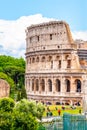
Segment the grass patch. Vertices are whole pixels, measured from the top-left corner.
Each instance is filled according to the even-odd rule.
[[[46,117],[47,116],[46,112],[47,113],[49,108],[50,112],[52,112],[53,117],[54,116],[58,116],[58,109],[62,110],[61,111],[61,115],[60,113],[61,117],[64,113],[76,114],[80,114],[79,111],[80,113],[80,109],[82,114],[83,110],[81,106],[75,106],[74,108],[70,108],[72,107],[68,105],[64,106],[65,108],[66,109],[62,109],[63,106],[61,105],[47,105],[45,108],[45,113],[44,111],[43,117]]]

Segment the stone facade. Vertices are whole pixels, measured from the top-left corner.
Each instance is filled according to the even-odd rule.
[[[2,79],[0,79],[0,98],[5,97],[9,97],[10,89],[10,87],[8,83],[6,83],[8,82]]]
[[[33,99],[37,101],[41,101],[45,103],[50,103],[57,104],[64,103],[69,104],[78,103],[78,102],[82,104],[82,101],[84,93],[84,89],[83,82],[86,78],[87,74],[86,68],[87,68],[87,53],[84,58],[84,53],[86,50],[86,54],[87,52],[87,43],[80,41],[74,41],[71,34],[69,26],[66,22],[62,21],[51,21],[51,22],[34,25],[31,26],[26,29],[26,66],[25,83],[27,94],[28,99]]]

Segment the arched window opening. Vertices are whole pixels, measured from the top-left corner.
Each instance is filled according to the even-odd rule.
[[[30,65],[31,63],[31,57],[30,59]]]
[[[52,82],[49,78],[48,82],[48,86],[49,92],[52,92]]]
[[[81,82],[78,78],[75,82],[76,84],[76,92],[81,92]]]
[[[42,79],[41,83],[42,89],[42,91],[45,91],[45,83],[44,79]]]
[[[48,59],[49,62],[52,61],[52,56],[49,56]]]
[[[56,56],[56,60],[58,61],[60,57],[61,56]]]
[[[35,58],[33,56],[32,61],[33,64],[35,62]]]
[[[45,57],[43,55],[42,60],[42,62],[45,62]]]
[[[37,39],[39,43],[39,36],[37,36]]]
[[[39,89],[39,82],[37,78],[36,80],[36,91],[40,90]]]
[[[32,79],[32,91],[34,91],[34,79]]]
[[[60,80],[56,79],[56,91],[59,92],[60,92]]]
[[[61,68],[61,60],[59,60],[59,68]]]
[[[66,81],[66,92],[70,92],[70,82],[67,78]]]
[[[52,34],[50,34],[50,40],[52,40]]]
[[[39,57],[37,57],[36,60],[36,62],[39,62]]]
[[[69,59],[69,55],[66,55],[65,58],[67,61]]]
[[[67,68],[71,68],[71,60],[67,60]]]
[[[57,105],[61,105],[61,103],[59,102],[54,103]]]

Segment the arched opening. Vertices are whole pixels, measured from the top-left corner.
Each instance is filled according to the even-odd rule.
[[[40,90],[39,89],[39,81],[40,80],[36,79],[36,91]]]
[[[52,40],[52,34],[50,34],[50,40]]]
[[[58,79],[56,79],[56,91],[59,92],[60,92],[60,80]]]
[[[33,56],[32,61],[33,64],[35,62],[35,58]]]
[[[67,60],[67,68],[71,68],[71,60]]]
[[[34,91],[34,79],[32,79],[32,91]]]
[[[45,83],[44,79],[42,79],[41,83],[42,89],[42,91],[45,91]]]
[[[39,62],[39,57],[37,57],[36,60],[36,62]]]
[[[70,55],[66,55],[65,58],[65,59],[67,62],[67,68],[71,68],[71,59]]]
[[[60,102],[56,102],[55,105],[61,105],[61,103]],[[57,108],[56,107],[56,109],[57,109]]]
[[[76,92],[81,92],[81,81],[78,79],[75,80],[76,86]]]
[[[52,105],[52,103],[50,102],[46,102],[47,105]]]
[[[49,78],[48,83],[48,88],[49,92],[52,92],[52,82]]]
[[[67,61],[69,59],[69,55],[66,55],[65,58]]]
[[[43,56],[41,60],[43,62],[45,62],[45,57]]]
[[[30,65],[31,63],[31,57],[30,59]]]
[[[70,82],[67,78],[66,81],[66,92],[70,92]]]
[[[48,59],[49,62],[52,61],[52,56],[49,56]]]
[[[59,63],[58,68],[61,68],[61,60],[59,60]]]
[[[60,56],[58,54],[56,57],[57,62],[60,58]]]

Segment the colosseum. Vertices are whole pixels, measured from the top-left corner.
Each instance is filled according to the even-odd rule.
[[[84,91],[84,83],[87,77],[87,43],[86,41],[78,40],[73,40],[71,32],[69,26],[66,22],[62,21],[49,21],[51,22],[41,23],[43,24],[32,25],[26,29],[26,64],[25,81],[25,85],[28,99],[32,99],[38,101],[40,101],[47,104],[77,104],[77,103],[81,104],[83,103]]]

